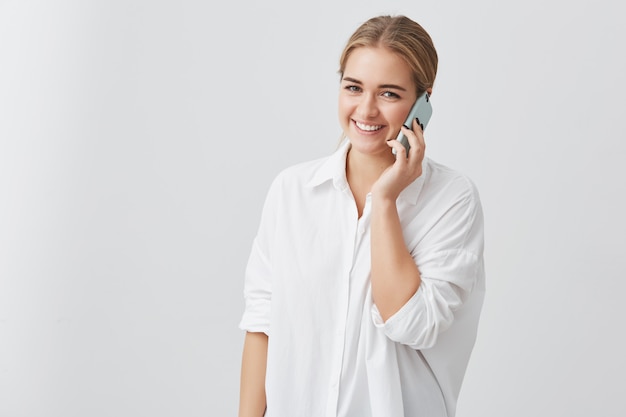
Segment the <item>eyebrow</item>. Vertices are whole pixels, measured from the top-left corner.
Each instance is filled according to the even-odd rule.
[[[407,91],[405,88],[394,84],[383,84],[378,86],[378,88],[389,89],[396,89],[402,91]],[[361,85],[363,84],[362,82],[356,79],[349,77],[344,77],[343,80],[344,81],[350,82]]]

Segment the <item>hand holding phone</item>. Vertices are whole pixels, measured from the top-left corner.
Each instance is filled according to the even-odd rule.
[[[428,92],[424,92],[416,101],[412,107],[404,123],[407,128],[412,129],[413,125],[413,120],[418,119],[423,131],[428,123],[432,114],[432,108]],[[400,131],[396,139],[398,141],[405,147],[407,156],[410,148],[408,138]],[[396,150],[392,149],[393,154],[396,155]]]

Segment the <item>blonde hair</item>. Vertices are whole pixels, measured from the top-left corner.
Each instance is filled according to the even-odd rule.
[[[354,50],[360,47],[384,47],[397,54],[406,61],[411,70],[416,87],[418,96],[433,86],[436,75],[438,62],[438,56],[431,38],[421,25],[403,15],[398,16],[380,16],[369,19],[358,28],[349,39],[341,55],[339,73],[343,77],[347,61]]]

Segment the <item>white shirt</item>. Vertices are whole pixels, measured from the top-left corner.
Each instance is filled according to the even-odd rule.
[[[372,300],[370,285],[370,203],[369,195],[360,220],[345,174],[346,155],[350,142],[346,142],[331,156],[291,167],[280,173],[270,187],[246,271],[244,294],[246,306],[239,328],[247,331],[267,333],[269,337],[266,378],[267,417],[397,417],[404,416],[453,417],[461,384],[475,339],[485,289],[483,259],[483,217],[477,189],[469,179],[427,158],[423,162],[423,174],[399,194],[397,205],[407,247],[419,268],[422,280],[418,291],[397,313],[384,322]]]

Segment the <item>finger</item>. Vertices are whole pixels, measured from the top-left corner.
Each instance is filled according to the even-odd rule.
[[[414,154],[420,154],[423,150],[423,134],[421,128],[418,121],[414,119],[413,126],[413,130],[407,130],[402,132],[406,135],[410,145],[409,157]]]
[[[417,140],[419,145],[419,148],[421,152],[421,156],[420,159],[423,159],[425,154],[425,140],[423,128],[423,124],[420,124],[420,128],[416,135]],[[417,120],[417,123],[419,123],[419,120]]]
[[[416,130],[416,136],[421,145],[422,149],[425,149],[424,129],[424,125],[420,122],[419,118],[416,118],[415,121],[418,126],[419,124],[419,128],[420,129]]]
[[[394,139],[391,139],[387,140],[387,145],[395,150],[396,161],[398,161],[401,163],[406,163],[407,156],[405,147],[398,141]]]

